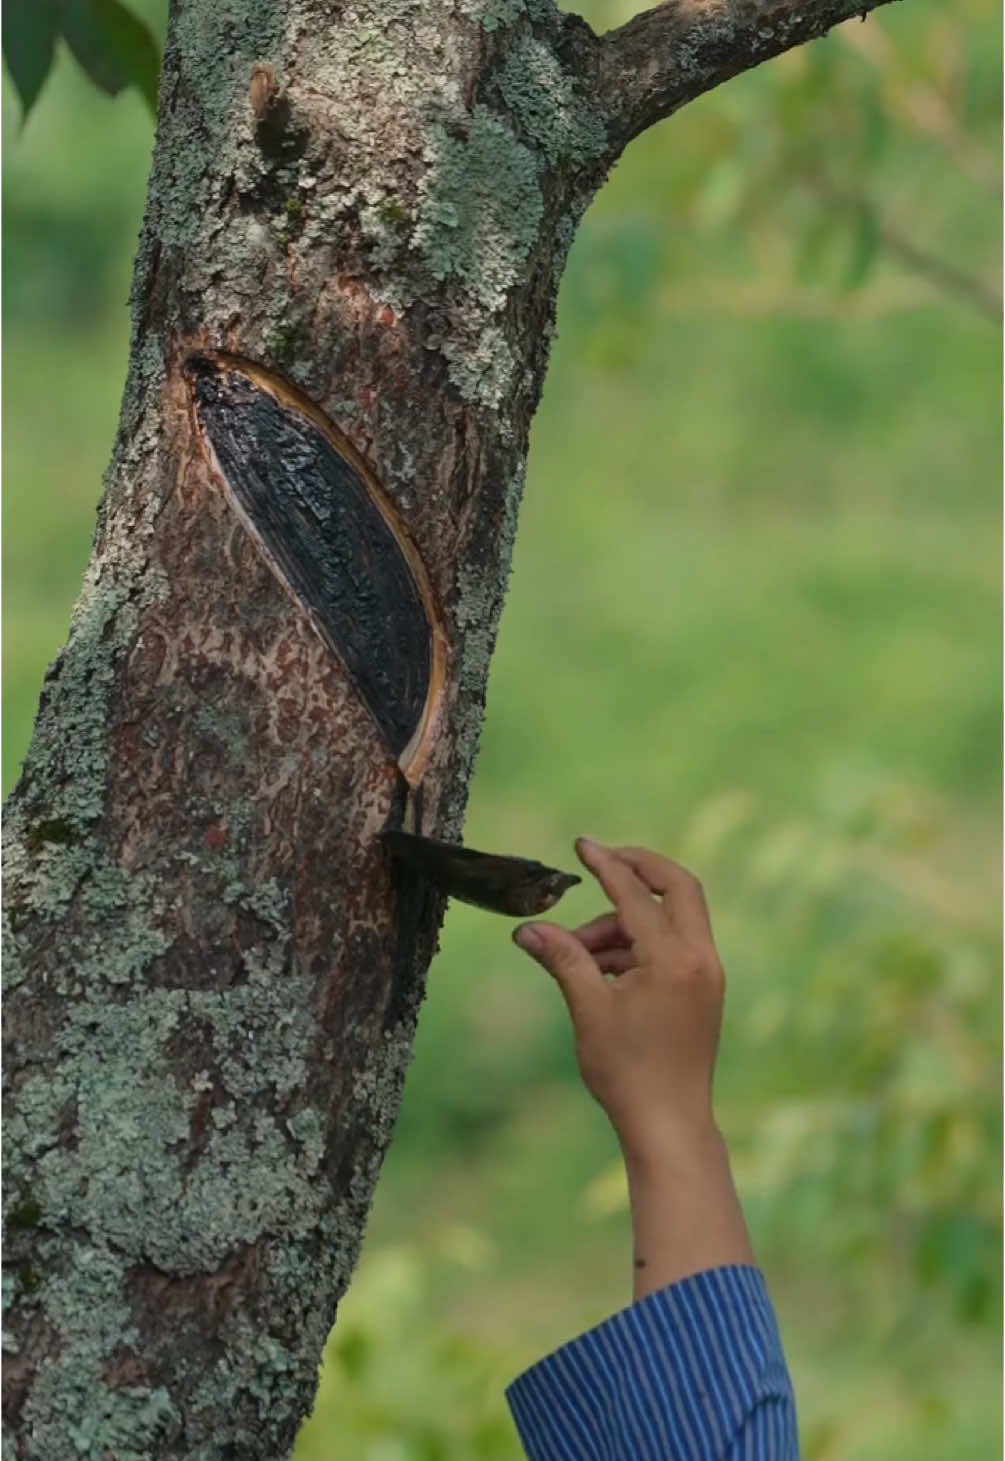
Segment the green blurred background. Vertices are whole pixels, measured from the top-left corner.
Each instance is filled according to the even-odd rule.
[[[989,0],[944,6],[912,0],[729,84],[635,142],[581,226],[562,289],[558,339],[533,433],[528,483],[466,831],[470,843],[569,864],[575,834],[651,843],[702,876],[730,983],[717,1093],[757,1251],[776,1300],[797,1392],[806,1461],[990,1457],[1000,1454],[1000,661],[999,15]],[[326,1355],[316,1412],[299,1438],[296,1461],[452,1461],[520,1456],[501,1390],[522,1365],[629,1301],[631,1241],[614,1138],[577,1079],[564,1006],[547,977],[514,949],[500,920],[454,906],[430,978],[400,1122],[381,1179],[360,1266]],[[4,787],[17,779],[45,667],[63,641],[88,549],[127,360],[127,290],[149,163],[153,124],[136,93],[103,98],[64,51],[25,129],[5,76]],[[599,900],[582,887],[560,906],[566,922],[591,915]],[[629,8],[594,0],[586,15],[601,30],[626,18]],[[140,9],[163,35],[163,7],[153,0]]]

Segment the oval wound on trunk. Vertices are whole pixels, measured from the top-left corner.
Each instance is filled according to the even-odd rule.
[[[194,354],[185,366],[199,421],[231,499],[275,572],[309,613],[317,632],[345,667],[403,771],[424,730],[441,673],[437,664],[439,641],[430,610],[428,585],[420,586],[412,565],[418,554],[392,516],[393,507],[351,447],[317,408],[299,401],[296,390],[249,363]]]

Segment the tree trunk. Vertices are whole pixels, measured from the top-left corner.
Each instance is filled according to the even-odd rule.
[[[312,1402],[320,1351],[353,1267],[378,1170],[392,1130],[444,897],[394,869],[377,835],[421,795],[422,832],[458,840],[519,504],[530,420],[541,391],[561,270],[579,217],[629,137],[720,79],[825,29],[853,6],[716,3],[654,11],[602,39],[543,0],[362,0],[335,9],[306,0],[172,0],[151,184],[134,276],[131,363],[92,556],[66,646],[47,674],[32,745],[6,813],[5,1459],[282,1458]],[[297,502],[270,528],[268,495],[299,492],[302,447],[350,472],[363,556],[347,564],[334,537],[324,563],[346,601],[332,619],[309,533],[291,547]],[[368,594],[367,544],[378,540],[430,638],[418,714],[380,667],[401,652],[396,611],[367,620],[352,596]]]

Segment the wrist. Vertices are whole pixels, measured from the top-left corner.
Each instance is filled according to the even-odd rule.
[[[615,1128],[628,1176],[645,1179],[721,1160],[726,1154],[725,1141],[710,1111],[708,1117]]]

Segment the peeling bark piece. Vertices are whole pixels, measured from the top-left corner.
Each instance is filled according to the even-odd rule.
[[[284,381],[251,362],[224,355],[192,355],[185,366],[208,453],[231,502],[278,577],[307,612],[324,642],[344,665],[407,779],[415,783],[423,771],[444,674],[446,640],[425,568],[393,504],[353,446],[310,400]]]
[[[568,889],[582,881],[578,875],[568,874],[533,860],[485,853],[399,830],[387,829],[379,834],[394,856],[413,868],[444,893],[480,908],[510,916],[525,917],[541,913],[554,906]]]
[[[265,120],[270,109],[278,99],[279,85],[274,68],[264,63],[257,63],[252,67],[249,91],[249,98],[254,115],[259,123]]]

